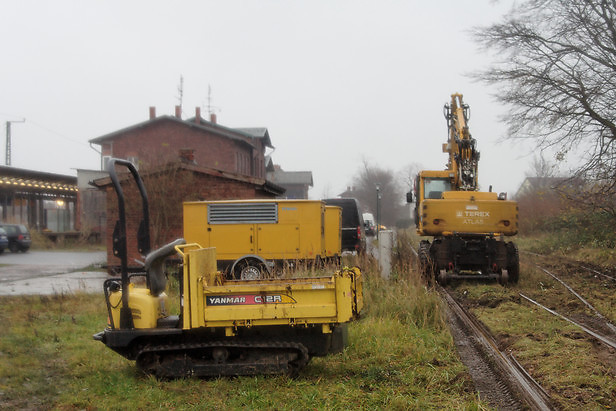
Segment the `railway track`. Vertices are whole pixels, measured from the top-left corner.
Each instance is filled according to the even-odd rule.
[[[554,257],[522,251],[520,283],[503,287],[497,283],[465,281],[452,282],[445,291],[460,306],[469,310],[471,316],[488,335],[489,344],[501,349],[501,353],[484,354],[486,343],[475,343],[480,339],[469,331],[470,326],[454,326],[461,321],[448,319],[461,360],[465,363],[481,397],[498,408],[521,408],[542,409],[515,393],[523,384],[510,377],[501,377],[497,370],[508,365],[497,366],[496,376],[476,376],[474,369],[483,369],[473,358],[486,357],[488,364],[497,362],[493,358],[503,357],[515,364],[517,356],[535,380],[542,385],[552,398],[547,406],[572,409],[611,408],[616,404],[616,393],[613,382],[616,377],[616,318],[612,307],[616,304],[616,270],[579,262],[566,257]],[[492,385],[511,392],[514,399],[496,397],[496,403],[487,399],[493,394],[481,386],[481,378],[492,380]],[[448,307],[448,318],[455,318],[447,298],[442,296]],[[417,258],[416,249],[411,250]]]
[[[500,350],[496,341],[487,328],[466,309],[456,299],[446,288],[436,284],[436,289],[441,295],[447,307],[447,317],[454,340],[462,361],[467,367],[482,400],[501,410],[514,410],[528,408],[535,410],[551,410],[556,409],[550,395],[543,389],[511,354]],[[410,247],[416,257],[418,256],[417,249]]]
[[[596,320],[593,324],[589,324],[583,321],[574,320],[552,309],[546,307],[522,293],[518,293],[521,297],[547,311],[577,326],[587,333],[598,339],[609,346],[616,349],[616,327],[601,313],[589,302],[572,287],[558,276],[542,266],[535,264],[538,269],[554,279],[579,300],[589,311],[593,313]],[[611,336],[605,335],[605,333],[595,328],[597,323],[600,323],[604,329],[608,330]]]
[[[534,410],[551,410],[556,409],[550,396],[532,377],[511,354],[500,350],[496,341],[488,330],[451,295],[447,289],[437,285],[438,290],[448,307],[448,318],[457,347],[463,361],[468,368],[482,399],[503,410],[508,409],[522,409],[527,407]]]

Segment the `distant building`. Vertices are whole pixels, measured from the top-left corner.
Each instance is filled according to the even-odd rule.
[[[266,128],[240,128],[234,129],[222,126],[217,123],[216,116],[212,114],[209,122],[202,118],[199,107],[195,111],[195,117],[185,120],[181,119],[181,109],[177,105],[175,116],[156,116],[155,108],[150,106],[150,116],[148,120],[90,140],[90,144],[101,145],[101,169],[103,169],[107,159],[113,157],[129,160],[138,167],[164,164],[177,159],[179,152],[195,164],[250,177],[265,178],[265,148],[273,148]]]
[[[79,191],[76,177],[5,166],[0,166],[0,222],[5,223],[24,224],[32,230],[49,233],[61,233],[74,232],[79,226],[78,199]]]
[[[268,167],[267,175],[267,179],[273,183],[286,189],[284,197],[288,199],[308,199],[308,189],[313,186],[313,177],[311,171],[285,171],[278,165],[274,165],[270,163],[272,167]]]
[[[339,194],[338,195],[339,198],[356,198],[357,194],[355,191],[355,187],[351,186],[347,186],[347,189],[343,192]]]
[[[79,190],[79,197],[78,218],[80,222],[79,231],[83,237],[98,240],[102,239],[105,234],[106,220],[106,199],[105,192],[90,184],[94,180],[107,177],[108,173],[105,171],[97,170],[77,169],[77,183]]]

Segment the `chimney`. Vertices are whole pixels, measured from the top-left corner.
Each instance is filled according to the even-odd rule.
[[[210,113],[210,122],[216,124],[217,124],[217,118],[215,113]]]
[[[149,116],[150,120],[155,119],[156,117],[156,108],[154,106],[150,106],[149,109]]]
[[[179,119],[181,119],[181,106],[177,105],[175,107],[175,117]]]
[[[200,107],[196,107],[195,110],[195,123],[197,124],[201,124],[201,112]]]
[[[195,150],[193,149],[180,149],[179,151],[179,155],[181,162],[186,163],[192,164],[196,164],[194,157],[194,154]]]

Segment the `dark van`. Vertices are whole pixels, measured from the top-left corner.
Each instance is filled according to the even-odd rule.
[[[364,222],[360,210],[358,201],[354,198],[333,198],[322,200],[328,205],[338,206],[342,208],[342,251],[355,251],[359,253],[363,252],[365,249],[365,243]]]

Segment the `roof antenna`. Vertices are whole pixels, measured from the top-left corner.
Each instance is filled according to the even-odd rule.
[[[212,105],[211,102],[212,98],[211,97],[212,90],[210,84],[208,84],[208,89],[207,104],[206,108],[209,115],[210,121],[216,123],[216,116],[215,112],[220,110],[221,109],[217,107]]]
[[[178,97],[177,98],[179,103],[180,111],[181,112],[183,112],[182,107],[183,109],[183,102],[184,86],[184,82],[183,75],[181,75],[180,78],[180,82],[177,88],[178,93]]]

